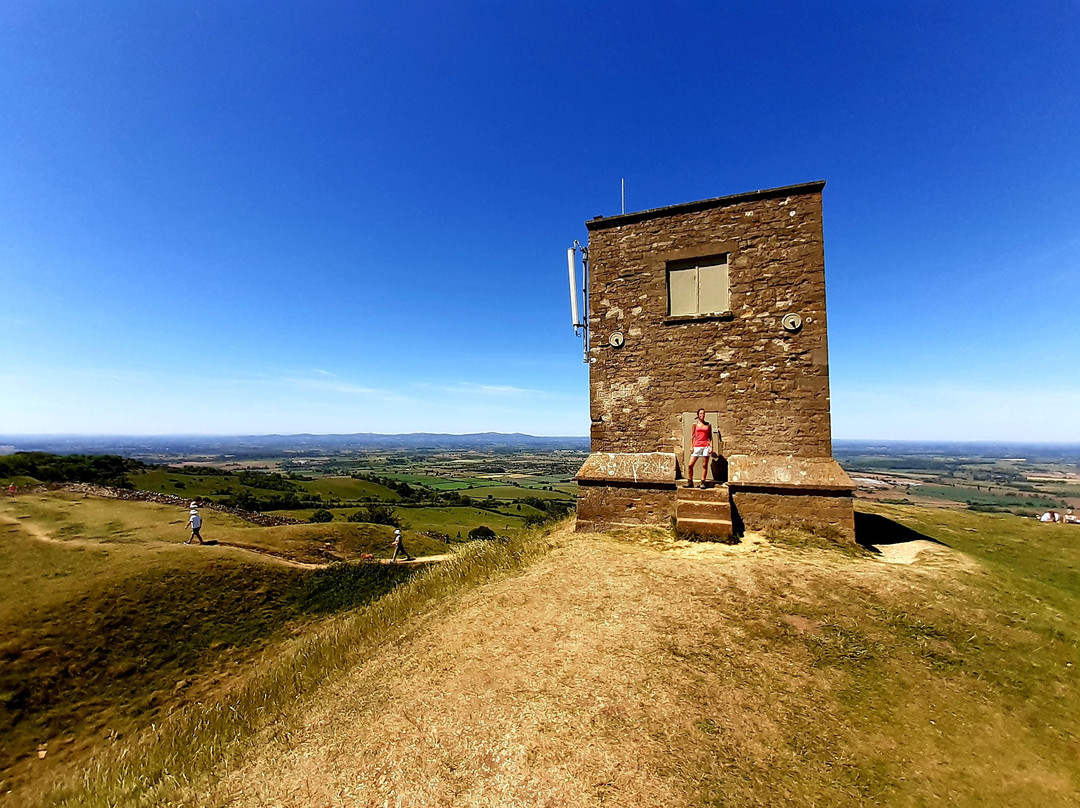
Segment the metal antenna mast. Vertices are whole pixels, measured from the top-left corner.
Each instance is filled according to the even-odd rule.
[[[587,320],[588,316],[588,248],[576,240],[567,253],[569,282],[570,290],[572,325],[576,335],[583,338],[583,363],[589,363],[589,332]],[[576,273],[576,255],[580,251],[582,258],[582,283],[580,291],[580,299],[584,310],[579,312],[578,304],[579,296]]]

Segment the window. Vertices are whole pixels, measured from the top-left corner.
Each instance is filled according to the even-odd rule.
[[[728,281],[728,253],[724,255],[669,263],[668,268],[669,317],[684,317],[725,313],[730,309]]]

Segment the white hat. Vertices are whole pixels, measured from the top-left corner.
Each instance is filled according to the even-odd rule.
[[[197,507],[197,503],[195,502],[191,502],[189,506],[192,509],[196,509]]]

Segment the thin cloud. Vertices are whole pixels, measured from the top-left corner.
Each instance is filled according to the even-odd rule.
[[[351,395],[389,397],[400,398],[400,396],[392,391],[364,386],[342,381],[330,381],[319,379],[293,378],[287,378],[280,380],[285,384],[306,389],[349,394]]]
[[[509,385],[482,384],[473,382],[460,381],[442,385],[433,385],[422,383],[415,385],[424,388],[430,388],[444,393],[478,395],[493,397],[537,396],[545,397],[553,395],[546,391]]]

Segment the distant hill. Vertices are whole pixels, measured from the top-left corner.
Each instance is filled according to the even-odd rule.
[[[1080,444],[1063,442],[1029,443],[994,441],[913,441],[836,439],[832,442],[834,455],[842,462],[848,459],[868,456],[946,458],[1022,459],[1028,462],[1044,462],[1080,464]]]
[[[476,451],[519,450],[552,451],[564,450],[587,451],[590,445],[588,437],[551,437],[512,433],[483,432],[467,434],[416,433],[400,434],[357,433],[320,435],[312,434],[225,436],[140,436],[32,435],[0,435],[0,453],[19,451],[43,451],[61,454],[78,453],[109,453],[138,458],[166,455],[229,455],[248,457],[287,453],[337,453],[350,450],[437,450]]]

